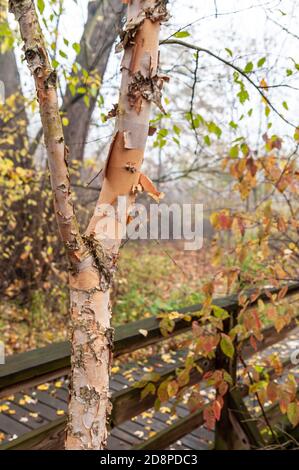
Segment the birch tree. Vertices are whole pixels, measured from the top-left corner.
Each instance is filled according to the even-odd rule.
[[[111,323],[110,291],[121,241],[125,230],[119,211],[107,210],[107,206],[115,209],[120,195],[126,200],[125,218],[127,223],[130,209],[138,192],[147,191],[159,197],[151,181],[140,171],[149,129],[151,101],[161,107],[161,92],[164,78],[158,75],[158,52],[160,24],[167,19],[166,0],[123,0],[128,5],[127,20],[118,49],[124,50],[121,68],[122,76],[118,106],[109,114],[116,117],[115,131],[106,163],[101,193],[86,231],[82,233],[78,226],[72,200],[68,167],[68,149],[65,144],[60,115],[56,88],[57,76],[51,66],[33,0],[10,0],[10,10],[18,21],[24,46],[25,59],[34,78],[44,134],[54,200],[54,208],[61,238],[65,246],[70,265],[69,276],[72,354],[71,359],[72,363],[68,427],[66,441],[66,450],[105,449],[107,438],[107,423],[111,409],[109,389],[109,374],[112,358],[113,334]]]

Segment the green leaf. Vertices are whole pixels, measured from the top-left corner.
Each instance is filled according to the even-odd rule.
[[[237,129],[238,125],[233,121],[230,121],[229,123],[230,127],[234,128],[232,129]]]
[[[166,137],[168,134],[168,130],[166,129],[160,129],[158,133],[158,136],[161,137]]]
[[[174,37],[179,38],[184,38],[190,36],[190,33],[186,31],[179,31],[175,33],[174,36]]]
[[[241,146],[241,150],[244,156],[248,156],[249,152],[249,148],[247,144],[246,143],[242,143]]]
[[[282,104],[283,106],[287,111],[289,109],[288,106],[287,102],[285,101],[284,100]]]
[[[76,92],[76,88],[74,84],[70,83],[69,85],[69,89],[71,93],[72,96],[75,96]]]
[[[195,130],[196,129],[199,127],[201,122],[198,116],[194,118],[193,117],[192,126]]]
[[[88,96],[86,94],[83,99],[84,102],[87,108],[91,107],[90,106],[90,100]]]
[[[230,148],[229,154],[231,158],[238,158],[239,152],[239,146],[237,145],[235,145]]]
[[[228,312],[220,307],[215,305],[212,305],[212,307],[215,317],[220,319],[223,320],[230,317],[228,316],[230,316]]]
[[[266,106],[265,109],[265,116],[268,117],[270,113],[270,111],[271,111],[269,106]]]
[[[204,136],[204,141],[206,145],[210,146],[211,145],[211,141],[209,136],[207,135]]]
[[[156,388],[154,384],[152,383],[148,383],[142,391],[141,394],[141,400],[142,400],[148,396],[150,394],[154,395],[156,390]]]
[[[287,416],[293,427],[297,426],[299,422],[299,402],[293,402],[289,404],[287,408]]]
[[[59,55],[62,57],[67,59],[68,57],[66,53],[64,51],[60,50],[59,51]]]
[[[56,69],[59,65],[59,62],[55,59],[53,59],[52,62],[52,67]]]
[[[210,133],[214,133],[217,137],[218,138],[220,138],[222,131],[213,121],[209,122],[207,126]]]
[[[233,55],[232,51],[230,50],[232,49],[226,48],[225,47],[226,52],[232,57]]]
[[[249,100],[249,95],[246,89],[244,88],[243,87],[237,95],[241,104],[245,104],[243,103],[247,100]]]
[[[232,341],[230,337],[227,335],[223,333],[221,335],[220,347],[223,352],[227,357],[232,358],[234,354],[234,346]]]
[[[144,374],[140,380],[140,381],[134,383],[134,387],[137,388],[142,388],[146,386],[151,382],[157,382],[160,378],[160,374],[159,374],[155,372],[151,372],[153,373],[148,373]]]
[[[41,14],[43,14],[45,8],[45,4],[44,0],[37,0],[37,6],[40,13]]]
[[[287,69],[286,71],[286,75],[289,76],[293,74],[293,71],[291,69]]]
[[[175,134],[179,136],[181,132],[181,130],[178,126],[174,125],[173,126],[173,130]]]
[[[233,380],[231,376],[228,372],[224,370],[223,373],[223,377],[225,381],[226,382],[231,385],[233,385]]]
[[[172,381],[168,383],[167,387],[167,391],[169,398],[176,396],[178,392],[179,388],[179,386],[176,380],[172,380]]]
[[[294,140],[298,142],[299,140],[299,127],[297,127],[294,133]]]
[[[75,41],[72,46],[76,53],[79,54],[81,49],[80,46],[80,44],[76,42]]]
[[[257,66],[260,67],[262,67],[266,61],[266,57],[263,57],[262,59],[261,57],[257,63]]]
[[[248,73],[252,72],[253,68],[254,67],[252,62],[251,61],[247,63],[244,69],[244,72],[247,73]]]

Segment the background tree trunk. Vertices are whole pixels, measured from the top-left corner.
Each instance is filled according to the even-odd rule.
[[[80,43],[80,52],[75,60],[90,74],[96,73],[102,81],[104,76],[113,45],[120,31],[121,25],[121,21],[126,10],[119,0],[99,0],[89,2],[88,7],[88,17]],[[87,139],[91,118],[99,95],[100,88],[95,96],[90,97],[88,108],[84,102],[83,95],[77,94],[73,97],[68,87],[64,97],[63,105],[69,122],[64,131],[66,143],[71,151],[71,158],[75,160],[82,161],[84,156],[85,143]],[[84,86],[84,79],[81,84]]]
[[[27,125],[28,123],[25,108],[25,101],[22,93],[20,77],[15,56],[13,49],[6,49],[3,42],[0,47],[0,79],[4,84],[5,93],[4,98],[7,99],[13,95],[15,96],[14,114],[15,116],[6,125],[0,118],[1,133],[4,138],[6,133],[14,133],[14,142],[12,145],[0,144],[0,149],[5,150],[6,155],[9,155],[16,164],[22,164],[24,168],[31,166],[29,159],[19,155],[19,151],[24,150],[28,142],[27,129]],[[7,20],[7,10],[8,0],[0,0],[0,25],[5,25],[9,30],[9,26]]]
[[[112,47],[119,33],[121,26],[121,22],[124,16],[125,9],[120,0],[94,0],[89,2],[88,7],[88,18],[84,28],[80,43],[80,52],[75,59],[75,63],[77,63],[90,74],[96,74],[103,80]],[[96,96],[89,96],[89,107],[84,102],[84,94],[78,94],[72,95],[69,88],[66,89],[63,99],[62,110],[70,123],[64,129],[64,133],[67,146],[71,149],[70,158],[72,160],[82,161],[84,157],[84,151],[90,125],[91,118],[96,105],[100,90],[99,86]],[[30,153],[34,154],[39,144],[43,131],[44,130],[40,129],[30,147]],[[81,74],[82,86],[86,85]]]

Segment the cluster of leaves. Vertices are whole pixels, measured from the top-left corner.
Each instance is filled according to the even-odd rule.
[[[192,322],[193,337],[184,343],[188,351],[185,367],[161,383],[158,376],[144,378],[136,385],[142,388],[142,396],[152,393],[157,395],[156,407],[172,399],[179,402],[190,387],[190,375],[197,370],[202,376],[202,386],[215,388],[214,399],[207,404],[197,386],[189,397],[190,410],[203,409],[206,425],[211,429],[220,418],[226,392],[234,382],[226,370],[221,369],[205,374],[199,365],[200,358],[213,359],[217,351],[221,351],[230,361],[236,357],[242,359],[242,345],[245,340],[249,342],[254,352],[258,350],[258,345],[264,338],[262,330],[267,325],[273,325],[278,333],[291,323],[296,315],[296,305],[284,299],[288,289],[284,284],[298,279],[298,262],[299,238],[298,211],[299,171],[297,159],[297,152],[299,137],[298,128],[293,132],[291,145],[285,145],[281,136],[268,133],[272,126],[268,124],[268,131],[263,134],[263,146],[259,152],[252,149],[244,137],[236,138],[222,159],[221,165],[234,194],[234,199],[242,201],[238,209],[227,208],[212,213],[210,219],[215,231],[212,263],[217,272],[211,281],[202,287],[201,291],[205,296],[202,309],[198,314],[198,319]],[[299,407],[296,378],[292,373],[287,373],[281,360],[275,355],[270,355],[265,364],[245,366],[242,373],[244,383],[248,384],[249,394],[257,396],[261,407],[278,404],[282,414],[286,414],[292,425],[297,426],[299,422]],[[239,300],[239,312],[234,326],[228,332],[224,327],[224,322],[231,317],[228,312],[213,305],[212,298],[220,284],[226,294],[237,293]],[[221,135],[221,129],[211,121],[207,122],[199,115],[188,115],[190,127],[205,128],[219,139]],[[179,313],[162,314],[161,331],[166,336],[172,333]],[[167,145],[167,137],[171,131],[162,128],[157,135],[157,146]],[[256,301],[262,288],[267,291],[268,303],[258,300],[254,308],[249,305]],[[280,288],[279,294],[272,294],[269,287]],[[246,91],[235,75],[241,94]],[[247,297],[246,291],[253,288],[255,292]],[[265,105],[265,114],[269,115],[269,107]],[[231,122],[231,127],[237,129],[236,123]],[[210,139],[205,139],[205,144],[210,145]],[[247,66],[246,73],[252,72]]]

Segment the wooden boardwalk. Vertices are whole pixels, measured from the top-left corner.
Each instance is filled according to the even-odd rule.
[[[0,435],[2,435],[2,442],[9,442],[66,414],[68,403],[68,377],[62,377],[56,380],[25,391],[13,394],[0,401]],[[152,409],[148,410],[116,427],[111,431],[108,441],[108,449],[113,450],[129,449],[140,444],[146,439],[165,429],[177,419],[190,414],[187,406],[183,404],[177,405],[175,415],[171,414],[171,404],[166,404],[157,412]],[[146,373],[153,370],[162,373],[169,367],[169,363],[175,363],[179,366],[183,361],[183,354],[166,353],[161,356],[155,356],[138,363],[133,363],[122,366],[120,371],[113,373],[110,385],[111,392],[117,392],[127,388],[137,381]],[[213,434],[201,426],[171,445],[169,449],[184,449],[189,450],[208,449],[212,442]]]
[[[113,428],[109,437],[109,449],[168,449],[204,450],[214,446],[214,434],[203,427],[203,410],[189,412],[187,405],[188,395],[193,387],[201,382],[200,391],[206,403],[214,397],[211,389],[205,388],[204,373],[215,369],[215,359],[203,358],[199,355],[195,357],[195,364],[190,373],[190,380],[187,387],[185,400],[174,408],[174,403],[163,403],[158,412],[153,409],[155,397],[149,394],[141,400],[141,389],[134,386],[145,373],[158,372],[157,386],[170,377],[176,376],[177,368],[183,365],[186,351],[168,351],[163,344],[165,337],[161,334],[159,318],[151,317],[116,328],[114,344],[115,361],[112,369],[111,386],[113,409],[111,419]],[[70,369],[70,343],[52,343],[47,347],[10,357],[0,369],[0,400],[0,449],[63,449],[63,444],[68,398],[68,376]],[[291,353],[299,348],[299,330],[297,321],[299,313],[296,313],[294,319],[285,327],[277,331],[273,325],[268,325],[263,328],[263,341],[257,343],[255,350],[248,338],[240,344],[243,357],[247,364],[252,363],[267,366],[267,374],[274,375],[275,369],[267,365],[265,359],[267,355],[277,352],[280,359],[284,364],[285,374],[292,370],[298,381],[299,367],[292,364]],[[246,435],[237,444],[238,448],[252,448],[261,447],[260,433],[266,426],[254,395],[248,396],[249,388],[238,378],[236,386],[238,397],[230,395],[233,404],[231,410]],[[197,314],[201,309],[202,305],[193,305],[179,310],[179,315],[174,322],[173,337],[190,332],[193,319],[197,320]],[[289,423],[281,420],[278,404],[267,409],[267,420],[281,433],[289,429]],[[234,315],[239,309],[238,297],[236,295],[215,299],[213,303]],[[151,356],[147,349],[147,356],[134,353],[135,362],[128,358],[131,353],[157,343],[161,343],[159,355]],[[262,292],[250,301],[250,306],[256,305],[258,298],[269,303],[269,296],[279,292],[279,288],[271,288],[269,292]],[[287,295],[298,303],[299,283],[289,285]],[[243,367],[240,361],[236,368],[236,374]],[[224,353],[217,349],[216,354],[217,358]]]
[[[62,377],[52,382],[48,382],[26,391],[13,394],[0,401],[0,434],[4,442],[8,442],[29,432],[55,420],[60,416],[65,416],[68,404],[68,377]],[[125,450],[137,446],[149,438],[176,422],[177,419],[188,415],[189,411],[186,404],[182,403],[176,406],[176,414],[171,413],[172,404],[168,403],[156,411],[152,408],[113,428],[108,440],[108,449],[113,450]],[[181,351],[177,353],[169,352],[144,359],[134,363],[127,363],[120,365],[118,370],[112,374],[110,387],[112,393],[127,389],[146,373],[154,371],[161,373],[165,372],[171,363],[178,366],[184,362],[184,353]],[[207,430],[202,425],[168,447],[171,449],[206,450],[213,446],[213,432]],[[282,360],[293,350],[299,348],[299,327],[288,337],[252,357],[252,361],[259,361],[276,351],[280,356]],[[248,398],[247,402],[252,410],[256,405],[255,398]],[[209,399],[209,390],[203,390],[204,398]],[[294,370],[299,374],[299,370]]]

